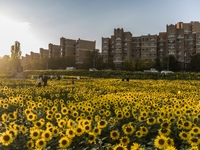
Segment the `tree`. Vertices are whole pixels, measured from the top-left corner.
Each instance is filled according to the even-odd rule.
[[[145,59],[139,59],[136,64],[136,70],[141,71],[143,71],[145,68]]]
[[[84,62],[82,63],[85,65],[83,65],[85,69],[94,68],[98,68],[96,67],[101,65],[97,64],[99,56],[99,50],[92,50],[94,51],[89,51],[85,52]]]
[[[129,71],[133,70],[131,62],[130,62],[126,59],[124,62],[123,69],[127,71]]]
[[[199,66],[200,62],[200,53],[198,53],[196,54],[192,56],[191,55],[191,60],[189,64],[189,70],[197,72],[198,71],[200,71],[200,64]]]
[[[0,70],[3,71],[9,71],[10,69],[10,56],[9,55],[5,55],[1,58],[0,59]]]
[[[155,68],[158,70],[162,70],[161,63],[160,59],[158,58],[156,58],[155,61]]]
[[[19,71],[21,67],[20,59],[21,57],[20,43],[17,41],[15,41],[15,44],[11,46],[11,63],[13,70],[15,70]]]

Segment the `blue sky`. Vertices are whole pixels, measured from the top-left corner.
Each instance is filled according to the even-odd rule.
[[[166,24],[173,24],[180,22],[200,21],[200,0],[0,0],[0,56],[10,55],[10,47],[15,41],[19,41],[21,44],[22,57],[26,54],[30,54],[31,51],[35,52],[39,52],[39,48],[48,48],[48,44],[51,43],[59,45],[61,37],[77,40],[79,38],[87,40],[96,41],[96,48],[101,50],[101,37],[109,37],[114,34],[114,28],[122,28],[126,31],[130,31],[135,36],[151,34],[157,34],[160,32],[166,32]]]

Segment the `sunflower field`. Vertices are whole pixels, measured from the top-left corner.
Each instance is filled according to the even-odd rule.
[[[75,79],[72,85],[71,79],[63,78],[60,80],[49,80],[47,87],[37,87],[37,81],[33,79],[0,78],[0,149],[3,150],[90,150],[200,150],[200,80],[156,80],[150,79],[144,80],[130,79],[129,81],[118,79],[91,78]]]

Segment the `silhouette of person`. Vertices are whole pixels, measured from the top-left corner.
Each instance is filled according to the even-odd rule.
[[[47,78],[46,74],[44,74],[42,80],[44,84],[42,85],[47,86],[48,76]]]

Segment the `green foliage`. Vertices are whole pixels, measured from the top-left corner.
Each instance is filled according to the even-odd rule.
[[[198,54],[200,53],[196,54],[192,56],[191,55],[191,60],[189,65],[189,69],[192,71],[196,71],[194,72],[199,71],[200,71],[200,64],[199,66],[200,62],[200,54]]]
[[[21,66],[20,60],[21,54],[22,53],[21,50],[20,43],[17,41],[15,41],[15,44],[11,46],[11,65],[14,71],[15,70],[20,70]]]

